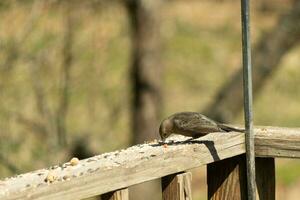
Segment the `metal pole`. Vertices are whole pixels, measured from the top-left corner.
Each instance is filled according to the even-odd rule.
[[[251,55],[250,32],[250,27],[249,4],[249,0],[241,0],[241,9],[242,31],[242,42],[243,64],[243,75],[244,97],[244,106],[245,128],[246,132],[245,136],[246,150],[247,180],[248,196],[248,200],[255,200],[256,198],[255,170],[255,159],[254,142],[253,123],[252,100],[252,76]]]

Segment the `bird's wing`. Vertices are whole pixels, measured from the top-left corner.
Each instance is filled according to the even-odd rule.
[[[202,115],[198,114],[192,114],[194,115],[188,114],[190,115],[184,115],[175,117],[174,120],[175,125],[178,129],[182,131],[186,131],[198,133],[206,133],[222,131],[218,126],[217,123],[210,119]]]

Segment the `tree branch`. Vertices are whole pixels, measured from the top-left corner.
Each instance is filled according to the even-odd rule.
[[[279,63],[283,56],[294,47],[297,45],[300,39],[300,1],[295,1],[292,6],[291,10],[287,13],[281,16],[280,19],[275,27],[264,35],[260,41],[255,47],[253,53],[253,88],[254,98],[261,90],[265,83],[275,70],[279,67]],[[217,93],[215,99],[203,112],[210,117],[222,122],[226,122],[231,121],[236,114],[243,108],[243,90],[242,67],[240,70],[236,72],[228,82],[224,84],[222,88]]]

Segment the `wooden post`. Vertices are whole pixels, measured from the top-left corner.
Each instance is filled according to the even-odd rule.
[[[117,190],[112,192],[106,193],[101,195],[101,200],[128,200],[129,198],[129,193],[127,188],[119,190]]]
[[[234,200],[247,200],[247,190],[246,169],[246,165],[245,154],[237,156],[216,162],[207,165],[207,173],[208,195],[208,200],[223,200],[227,199]]]
[[[191,182],[192,176],[190,172],[183,172],[185,173],[174,174],[167,176],[163,177],[162,180],[162,194],[163,200],[192,200],[191,186]]]
[[[275,200],[275,163],[274,158],[256,158],[256,181],[257,189],[259,197],[260,200]]]
[[[208,163],[207,170],[208,198],[210,200],[222,200],[226,199],[237,200],[247,200],[247,190],[246,169],[245,154],[242,155],[237,156],[209,164]],[[275,200],[275,169],[274,158],[255,158],[256,166],[256,179],[258,195],[260,200]]]

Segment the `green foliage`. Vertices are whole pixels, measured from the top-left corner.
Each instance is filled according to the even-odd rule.
[[[299,160],[295,160],[295,161],[286,162],[278,167],[276,167],[276,178],[279,183],[283,184],[288,186],[293,184],[299,181],[300,173],[300,162]]]

